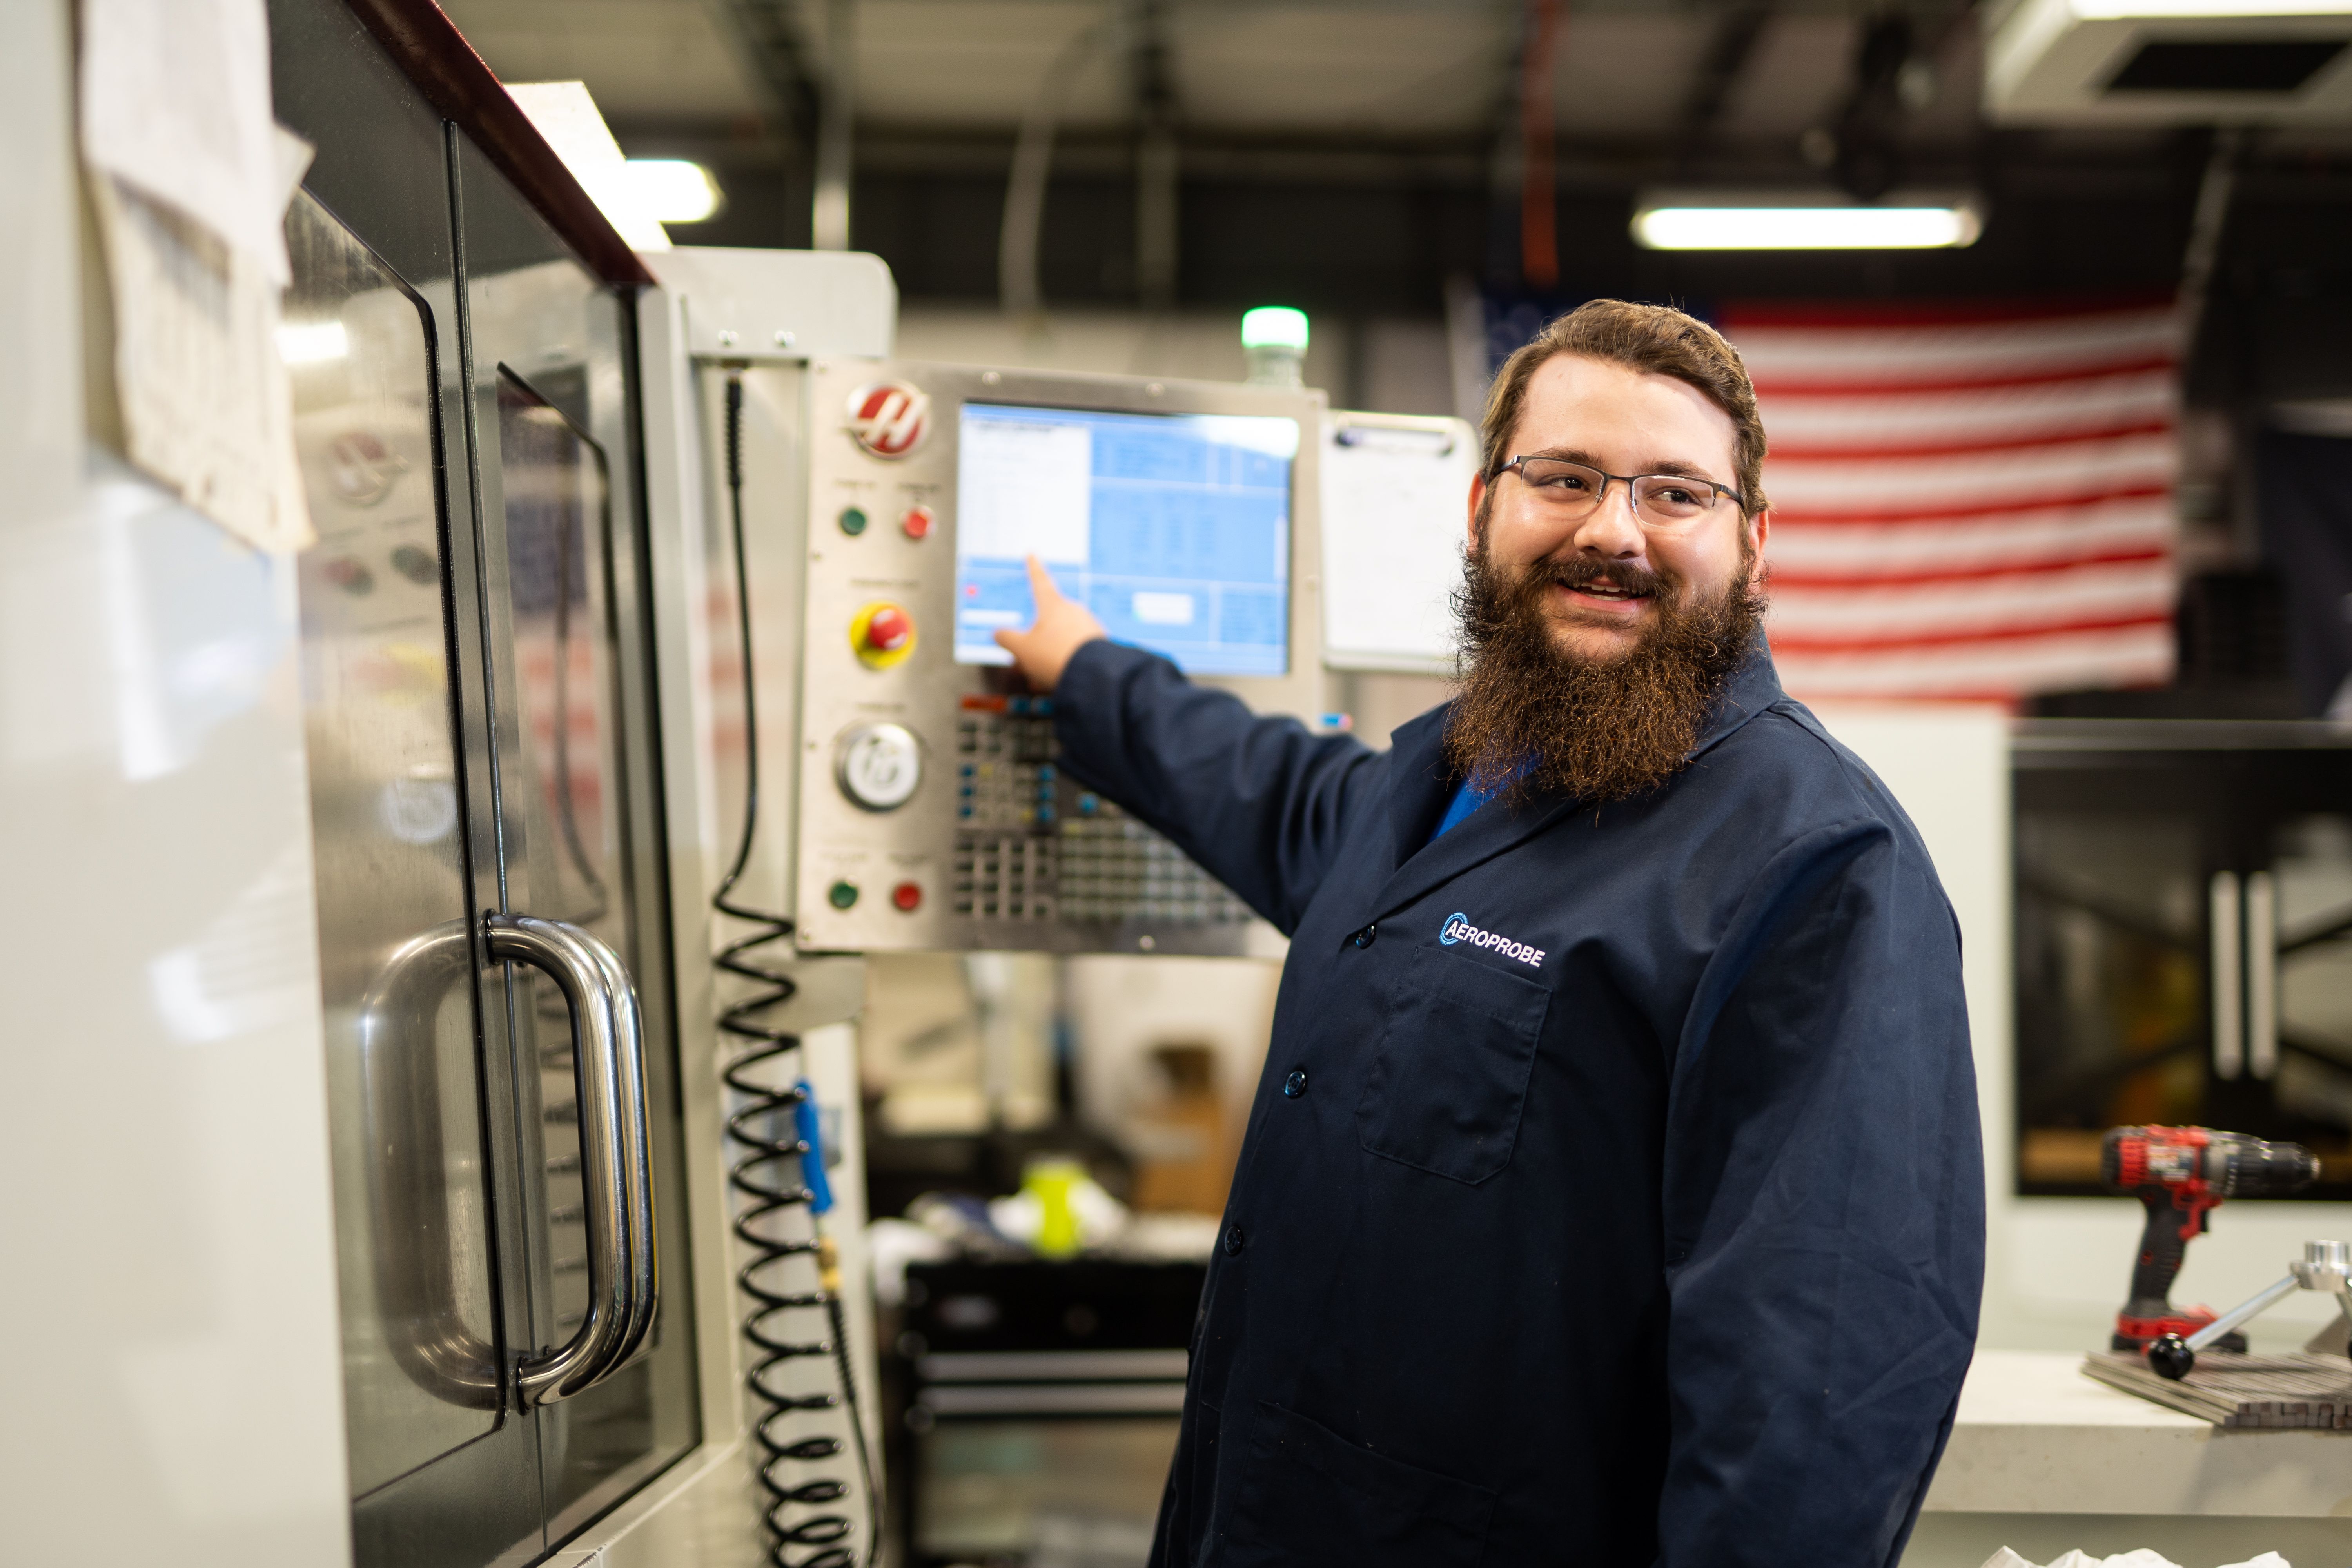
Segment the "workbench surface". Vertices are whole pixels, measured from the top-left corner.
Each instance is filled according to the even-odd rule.
[[[2229,1431],[2098,1384],[2082,1375],[2077,1353],[1979,1350],[1967,1381],[1949,1445],[1924,1505],[1924,1511],[2151,1515],[2240,1515],[2285,1519],[2352,1515],[2352,1433],[2313,1431]]]

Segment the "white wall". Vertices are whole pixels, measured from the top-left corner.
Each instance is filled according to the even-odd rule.
[[[1243,381],[1246,368],[1239,335],[1240,311],[1154,315],[1124,310],[1060,310],[1029,320],[991,308],[903,307],[894,353],[906,359],[1116,374],[1229,382]],[[1304,373],[1307,384],[1329,388],[1345,376],[1347,346],[1345,329],[1336,321],[1313,321]]]
[[[86,471],[75,170],[65,0],[10,5],[0,28],[1,358],[11,392],[0,401],[0,994],[7,998],[0,1124],[0,1256],[8,1261],[0,1335],[9,1346],[0,1467],[0,1559],[52,1568],[154,1559],[194,1568],[328,1568],[349,1559],[349,1520],[324,1077],[291,565],[256,555],[144,480],[107,464]]]
[[[1165,1044],[1205,1045],[1213,1053],[1215,1089],[1226,1115],[1231,1147],[1236,1149],[1268,1047],[1281,965],[1264,959],[1163,956],[1089,955],[1068,960],[1066,1000],[1077,1051],[1074,1065],[1081,1114],[1091,1123],[1115,1134],[1139,1117],[1148,1117],[1165,1089],[1151,1050]]]
[[[1245,372],[1237,310],[1153,315],[1139,311],[1058,309],[1033,321],[1013,317],[994,309],[912,306],[900,312],[895,353],[907,359],[1215,381],[1241,381]],[[1358,323],[1321,316],[1313,320],[1304,374],[1305,384],[1327,390],[1333,406],[1406,414],[1450,414],[1454,411],[1447,342],[1440,322],[1381,319]]]
[[[1999,709],[1921,704],[1911,708],[1826,706],[1819,710],[1824,724],[1875,770],[1919,828],[1963,927],[1964,964],[1987,1158],[1988,1258],[1980,1344],[1988,1348],[2082,1350],[2103,1348],[2126,1292],[2144,1210],[2128,1198],[2024,1198],[2015,1195],[2008,724]],[[2225,1309],[2281,1276],[2306,1237],[2352,1237],[2352,1205],[2239,1203],[2216,1211],[2209,1234],[2193,1241],[2172,1300]],[[2249,1336],[2256,1352],[2294,1348],[2332,1317],[2333,1307],[2315,1293],[2298,1293],[2252,1326]]]

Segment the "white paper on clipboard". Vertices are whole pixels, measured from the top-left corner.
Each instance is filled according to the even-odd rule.
[[[1450,595],[1461,579],[1468,489],[1478,466],[1478,444],[1473,427],[1459,418],[1334,411],[1326,417],[1320,458],[1324,573],[1325,664],[1332,668],[1444,674],[1452,672],[1455,641]]]

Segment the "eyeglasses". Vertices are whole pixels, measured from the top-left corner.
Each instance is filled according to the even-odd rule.
[[[1738,492],[1703,478],[1683,475],[1614,476],[1581,463],[1547,457],[1519,456],[1496,471],[1516,473],[1547,511],[1565,521],[1579,521],[1592,513],[1604,499],[1612,481],[1627,486],[1636,519],[1645,529],[1669,532],[1685,528],[1706,517],[1726,499],[1745,513],[1745,503]]]

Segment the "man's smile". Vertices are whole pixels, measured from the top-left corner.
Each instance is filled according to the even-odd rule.
[[[1550,596],[1558,606],[1617,620],[1635,618],[1648,612],[1660,588],[1655,574],[1637,570],[1597,570],[1587,564],[1573,563],[1550,570],[1554,586]]]

